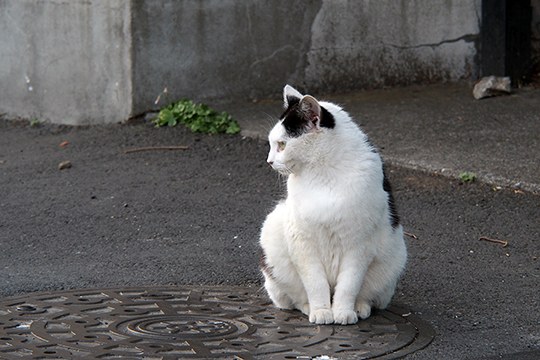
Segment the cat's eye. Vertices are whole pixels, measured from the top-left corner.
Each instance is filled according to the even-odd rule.
[[[284,150],[286,146],[286,142],[282,141],[278,141],[277,143],[278,149],[278,151],[282,151]]]

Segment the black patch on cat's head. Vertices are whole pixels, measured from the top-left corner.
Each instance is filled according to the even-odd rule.
[[[298,101],[294,102],[289,101],[289,105],[281,117],[283,119],[282,124],[284,127],[286,132],[289,137],[299,137],[307,131],[307,125],[306,120],[303,116],[302,112],[300,111],[299,102],[300,99],[294,98]]]
[[[327,110],[323,107],[321,107],[320,126],[332,129],[335,127],[335,120],[333,115]]]
[[[286,96],[286,97],[288,108],[289,108],[293,105],[298,104],[300,102],[300,98],[299,98],[295,96],[290,95]]]
[[[395,202],[392,191],[391,185],[388,179],[386,173],[384,165],[383,168],[383,189],[388,195],[388,204],[390,216],[391,224],[394,229],[397,228],[400,223],[400,219],[397,213]]]
[[[309,120],[304,112],[301,111],[300,106],[300,99],[296,97],[288,97],[287,100],[289,106],[281,116],[282,122],[288,136],[291,137],[298,137],[305,133],[309,130]],[[333,115],[327,110],[321,106],[321,110],[319,126],[331,129],[335,128],[335,120]]]

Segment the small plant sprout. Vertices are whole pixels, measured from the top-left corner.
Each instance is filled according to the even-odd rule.
[[[179,123],[184,125],[194,132],[213,134],[223,133],[230,134],[235,134],[241,131],[238,124],[230,115],[225,112],[217,112],[206,105],[195,103],[190,100],[180,100],[162,109],[156,118],[152,120],[157,127],[166,126],[175,126]]]
[[[476,174],[471,172],[466,171],[459,174],[459,178],[461,182],[466,183],[472,182],[476,181],[477,177]]]

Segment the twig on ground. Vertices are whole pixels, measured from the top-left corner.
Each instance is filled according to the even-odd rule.
[[[494,243],[501,244],[503,248],[508,246],[509,242],[506,240],[495,239],[486,237],[480,237],[479,240],[482,241],[486,241]]]
[[[142,147],[130,149],[125,150],[124,153],[125,154],[137,152],[152,151],[162,151],[183,150],[188,150],[190,146],[158,146],[154,147]]]
[[[418,239],[418,238],[415,234],[407,232],[404,232],[404,236],[405,235],[414,239]]]

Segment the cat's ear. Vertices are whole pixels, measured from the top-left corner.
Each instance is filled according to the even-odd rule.
[[[290,85],[285,85],[285,86],[283,90],[284,108],[288,108],[290,104],[298,103],[303,96],[303,95]]]
[[[308,127],[311,129],[318,129],[320,125],[321,112],[321,108],[317,100],[313,97],[309,95],[302,96],[300,103],[300,109],[308,123]]]

